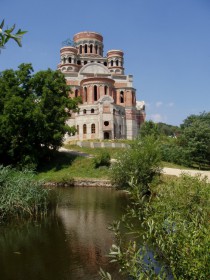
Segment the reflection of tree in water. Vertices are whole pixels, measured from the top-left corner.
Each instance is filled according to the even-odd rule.
[[[110,190],[99,191],[92,188],[89,190],[75,188],[70,190],[65,190],[61,196],[61,202],[57,209],[57,215],[52,215],[40,221],[35,222],[29,221],[0,227],[0,279],[9,280],[57,280],[82,279],[89,280],[100,279],[98,273],[99,267],[112,272],[115,268],[109,264],[105,255],[109,252],[113,239],[112,235],[107,229],[108,224],[119,217],[122,213],[122,199]]]
[[[16,225],[11,225],[1,228],[0,241],[0,279],[9,280],[28,280],[61,279],[69,279],[68,276],[71,271],[67,271],[70,260],[69,252],[65,240],[65,232],[61,220],[58,218],[50,217],[40,222],[27,222]]]

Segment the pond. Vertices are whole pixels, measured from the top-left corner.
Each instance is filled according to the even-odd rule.
[[[107,228],[111,223],[122,215],[125,209],[127,201],[125,193],[107,188],[88,188],[77,187],[71,188],[58,189],[59,195],[59,202],[57,208],[49,216],[38,221],[17,222],[4,226],[0,225],[0,279],[5,280],[72,280],[82,279],[89,280],[100,279],[98,272],[100,267],[107,271],[114,273],[114,280],[123,278],[116,275],[117,268],[109,263],[109,259],[106,257],[111,246],[114,242],[113,234]]]

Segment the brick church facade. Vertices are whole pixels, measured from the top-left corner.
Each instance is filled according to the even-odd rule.
[[[103,56],[103,38],[101,34],[94,32],[81,32],[74,35],[73,42],[61,48],[60,53],[61,61],[57,68],[65,75],[67,84],[71,86],[72,92],[71,97],[81,96],[83,102],[79,106],[79,112],[73,113],[67,123],[71,126],[75,126],[77,132],[75,136],[68,137],[70,139],[80,140],[91,139],[133,139],[137,136],[139,129],[145,118],[145,106],[143,101],[136,101],[136,91],[133,87],[132,82],[133,78],[132,75],[124,75],[124,65],[123,52],[120,50],[111,50],[107,52],[107,56]]]

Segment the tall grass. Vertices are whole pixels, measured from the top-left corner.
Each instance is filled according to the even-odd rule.
[[[30,217],[35,216],[46,213],[49,205],[50,199],[50,194],[48,189],[43,188],[43,181],[35,181],[33,172],[29,171],[18,171],[9,167],[0,166],[0,221],[11,219],[17,217]]]

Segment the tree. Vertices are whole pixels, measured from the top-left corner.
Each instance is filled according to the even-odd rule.
[[[181,126],[182,130],[181,135],[179,141],[179,145],[185,149],[187,153],[187,160],[189,165],[197,164],[200,168],[206,164],[210,164],[210,112],[208,113],[204,112],[199,115],[191,115],[185,120]]]
[[[171,125],[164,123],[160,123],[162,122],[158,123],[157,122],[157,126],[161,134],[166,135],[164,136],[169,136],[174,137],[178,135],[179,135],[180,131],[180,128],[177,126]]]
[[[0,48],[3,48],[7,42],[11,39],[15,41],[20,47],[22,46],[21,42],[22,36],[28,31],[22,31],[20,28],[15,34],[11,32],[13,32],[16,26],[14,24],[12,27],[5,30],[3,30],[4,26],[4,20],[3,20],[0,25]]]
[[[160,136],[160,132],[157,124],[150,120],[149,121],[145,121],[142,125],[140,131],[140,137],[144,137],[149,135],[153,135],[156,139],[157,138]]]
[[[65,77],[61,72],[49,70],[39,72],[34,75],[32,74],[33,70],[31,64],[20,64],[18,71],[10,70],[6,70],[0,73],[0,162],[7,164],[37,164],[39,160],[50,153],[50,151],[58,149],[62,144],[63,137],[66,132],[70,133],[74,131],[65,124],[68,118],[71,110],[76,110],[79,99],[72,99],[68,97],[70,89],[66,84]]]

